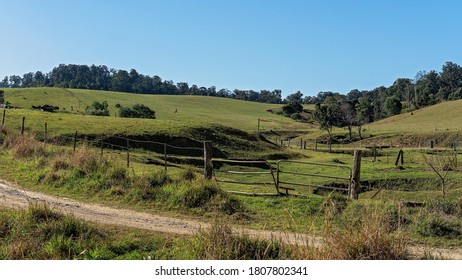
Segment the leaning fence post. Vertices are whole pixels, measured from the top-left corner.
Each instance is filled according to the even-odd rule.
[[[397,166],[401,158],[401,165],[405,164],[404,163],[404,153],[402,149],[401,148],[398,154],[397,158],[395,162],[395,166]]]
[[[350,181],[349,195],[350,199],[358,199],[359,195],[360,185],[360,178],[361,158],[361,150],[354,150],[354,162],[353,166],[351,182]]]
[[[212,177],[213,170],[212,159],[212,142],[210,141],[204,141],[204,175],[205,179],[211,179]]]

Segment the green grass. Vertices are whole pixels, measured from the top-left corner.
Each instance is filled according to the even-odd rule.
[[[114,121],[113,125],[109,125],[111,129],[122,126],[127,122],[126,126],[150,131],[156,127],[186,127],[192,124],[218,124],[253,132],[257,130],[258,118],[262,119],[260,130],[274,130],[305,129],[309,126],[285,117],[268,112],[267,110],[278,110],[282,105],[267,104],[215,97],[193,96],[181,96],[134,94],[116,92],[52,88],[31,88],[11,89],[5,88],[5,99],[14,106],[29,109],[34,105],[50,104],[61,108],[58,112],[65,112],[78,114],[84,112],[86,107],[91,105],[95,101],[108,101],[110,114],[112,116],[119,112],[115,105],[119,104],[127,107],[139,103],[143,104],[156,111],[157,120],[151,121],[129,121],[125,119],[105,118],[96,118],[76,119],[76,122],[89,122],[89,130],[93,129],[97,120],[107,122]],[[102,126],[98,124],[96,130]]]
[[[174,252],[182,252],[178,248],[187,238],[170,236],[164,234],[119,227],[103,226],[81,221],[69,215],[60,214],[43,205],[31,205],[27,210],[18,210],[0,209],[0,259],[9,260],[19,259],[17,260],[30,259],[34,260],[47,259],[78,259],[91,260],[114,259],[165,259],[184,258]]]
[[[398,115],[375,122],[366,126],[370,131],[375,132],[412,133],[444,131],[448,130],[451,131],[462,129],[462,116],[460,113],[460,109],[462,105],[462,100],[458,100],[456,101],[450,101],[431,106],[411,112]]]
[[[399,148],[380,150],[377,160],[373,161],[366,142],[335,145],[336,153],[317,152],[295,148],[281,149],[260,140],[254,133],[258,117],[263,119],[263,128],[271,135],[267,130],[298,130],[309,131],[304,137],[318,137],[324,133],[311,125],[298,123],[265,111],[279,106],[212,97],[143,95],[81,90],[70,90],[51,88],[32,89],[6,89],[6,98],[16,106],[28,107],[46,103],[61,106],[59,113],[48,113],[24,109],[7,109],[6,128],[9,135],[19,130],[22,115],[26,117],[26,129],[43,137],[44,122],[48,122],[49,136],[72,135],[76,131],[98,138],[101,133],[118,134],[163,142],[163,140],[187,138],[190,143],[200,144],[204,140],[212,140],[214,145],[232,157],[268,159],[274,166],[277,158],[289,158],[321,163],[352,165],[352,155],[342,152],[352,148],[363,147],[365,154],[362,164],[361,180],[364,186],[373,188],[360,195],[360,204],[397,203],[404,201],[428,202],[441,196],[437,175],[424,163],[422,156],[427,150],[405,150],[405,163],[402,169],[395,169],[394,162]],[[154,189],[142,187],[149,181],[150,174],[161,172],[164,167],[144,164],[140,157],[152,156],[161,160],[163,155],[155,153],[147,154],[139,149],[134,151],[130,170],[124,170],[125,154],[117,151],[108,151],[106,155],[113,162],[109,168],[89,172],[90,176],[81,176],[76,166],[61,168],[64,164],[39,156],[24,160],[12,155],[12,150],[2,151],[0,166],[0,177],[12,180],[34,189],[75,198],[155,212],[161,212],[193,218],[210,220],[217,209],[228,219],[226,207],[239,208],[230,222],[254,228],[274,229],[301,232],[308,230],[321,231],[324,218],[325,196],[311,194],[313,189],[295,187],[297,193],[310,194],[310,198],[274,197],[248,197],[222,194],[221,190],[275,193],[274,185],[257,186],[222,184],[212,186],[186,182],[185,166],[178,164],[174,167],[169,167],[169,176],[175,181]],[[444,103],[417,111],[411,115],[404,114],[366,126],[368,138],[372,133],[371,140],[385,143],[389,140],[398,145],[404,141],[417,144],[416,139],[423,143],[438,133],[440,138],[447,137],[448,133],[457,136],[458,116],[454,115],[452,120],[440,119],[441,130],[422,129],[418,127],[433,119],[437,119],[445,111],[456,110],[457,101]],[[440,217],[426,211],[410,213],[408,219],[414,221],[408,228],[415,240],[438,244],[460,244],[460,236],[450,228],[458,226],[453,215]],[[136,103],[144,103],[156,110],[158,119],[154,120],[87,116],[78,113],[93,101],[108,101],[113,115],[116,102],[125,106]],[[340,168],[294,164],[285,164],[283,169],[292,172],[304,172],[348,177]],[[460,198],[462,175],[458,166],[448,175],[449,187],[448,200],[453,202]],[[284,174],[283,180],[299,183],[329,184],[331,179]],[[259,176],[237,176],[238,180],[271,182],[272,178],[267,175]],[[61,148],[49,147],[47,151],[58,155]],[[418,224],[420,215],[428,218],[425,224]],[[227,174],[219,174],[224,179],[236,179]],[[445,228],[449,228],[447,236],[439,236]],[[375,198],[371,199],[379,188],[383,189]],[[338,222],[343,218],[339,213],[334,220]],[[336,134],[345,134],[345,130],[337,129]],[[428,119],[424,110],[430,110]],[[402,136],[403,130],[410,133]],[[296,138],[292,143],[299,143]]]

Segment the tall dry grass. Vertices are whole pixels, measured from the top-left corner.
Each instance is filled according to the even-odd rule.
[[[396,230],[392,229],[390,217],[383,212],[376,208],[368,208],[364,213],[360,223],[334,225],[331,220],[330,213],[326,213],[324,230],[321,236],[301,238],[297,236],[296,240],[302,240],[291,244],[282,238],[268,240],[251,238],[241,233],[236,233],[226,222],[220,221],[214,223],[210,228],[202,230],[195,236],[191,246],[196,258],[203,259],[284,259],[317,260],[389,260],[410,259],[410,254],[407,248],[407,236],[401,232],[400,227]]]
[[[35,155],[45,155],[45,150],[42,144],[37,142],[35,139],[35,135],[26,132],[22,135],[7,134],[3,142],[3,147],[11,149],[12,153],[15,158],[19,158],[21,159],[33,157]]]

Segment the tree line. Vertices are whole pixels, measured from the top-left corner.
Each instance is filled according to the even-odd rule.
[[[192,95],[213,96],[231,98],[249,101],[278,104],[283,103],[282,95],[282,91],[278,89],[272,90],[260,90],[260,91],[236,89],[232,91],[224,88],[217,90],[216,86],[204,87],[200,87],[194,84],[190,86],[187,82],[181,82],[175,83],[170,80],[162,80],[158,75],[152,76],[140,74],[133,68],[129,71],[123,70],[110,69],[106,66],[65,64],[61,64],[48,73],[43,73],[40,71],[27,73],[21,76],[18,75],[6,76],[0,82],[0,88],[55,87],[100,90],[147,94],[186,95]]]
[[[446,62],[442,67],[441,71],[439,72],[433,70],[428,72],[424,71],[419,72],[414,79],[404,78],[399,78],[389,87],[381,86],[371,90],[359,90],[355,89],[346,94],[342,94],[333,92],[321,92],[314,96],[305,97],[302,101],[298,95],[298,101],[317,105],[313,116],[319,123],[321,129],[326,130],[331,141],[333,126],[348,128],[350,140],[352,137],[352,131],[355,126],[357,129],[359,138],[362,138],[361,129],[364,124],[375,121],[404,112],[409,112],[424,107],[446,101],[462,99],[462,67],[456,63],[450,62]]]
[[[40,71],[27,73],[21,76],[13,75],[0,80],[0,88],[39,87],[45,86],[54,87],[117,91],[134,93],[153,94],[186,95],[196,95],[224,97],[257,102],[279,104],[283,103],[314,104],[325,104],[334,103],[338,104],[349,103],[341,106],[354,108],[354,114],[362,116],[364,122],[375,121],[393,115],[398,114],[403,110],[407,111],[431,105],[448,100],[462,99],[462,66],[452,62],[445,62],[440,72],[433,70],[428,72],[424,71],[417,73],[415,79],[399,78],[389,87],[381,86],[371,90],[362,90],[354,89],[346,94],[328,91],[319,92],[316,96],[304,96],[299,90],[283,99],[281,89],[259,91],[235,89],[231,91],[225,88],[217,90],[216,86],[200,87],[194,84],[190,86],[187,82],[181,82],[175,83],[170,80],[162,80],[158,75],[152,76],[140,74],[133,68],[129,71],[123,70],[110,69],[106,66],[65,64],[61,64],[48,73],[44,73]]]

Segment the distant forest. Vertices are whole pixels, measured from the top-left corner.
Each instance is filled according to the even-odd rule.
[[[462,66],[452,62],[445,62],[440,72],[433,70],[427,72],[423,71],[416,74],[415,79],[405,78],[398,78],[390,87],[380,86],[371,90],[361,90],[355,89],[345,94],[328,91],[319,92],[316,96],[305,96],[300,92],[293,93],[282,99],[282,90],[246,90],[236,89],[232,91],[228,89],[218,89],[214,86],[206,87],[200,87],[194,84],[190,86],[187,82],[181,82],[175,83],[170,80],[163,80],[158,76],[151,76],[140,74],[134,69],[129,70],[131,71],[111,69],[106,66],[63,64],[56,67],[49,73],[43,73],[39,71],[27,73],[21,76],[15,75],[7,77],[0,81],[0,87],[11,88],[40,87],[44,86],[53,87],[105,90],[148,94],[191,95],[213,96],[230,98],[256,102],[280,104],[285,103],[313,104],[338,103],[348,103],[357,113],[361,110],[367,122],[384,118],[391,115],[398,114],[403,110],[411,110],[435,104],[444,101],[462,99]]]
[[[389,87],[380,86],[372,90],[364,90],[362,91],[355,89],[344,95],[332,92],[321,92],[316,96],[303,98],[305,103],[312,103],[316,104],[314,113],[314,117],[320,125],[320,128],[327,131],[331,139],[333,126],[348,128],[350,140],[352,137],[352,128],[356,126],[360,139],[362,125],[405,112],[409,112],[424,107],[450,100],[455,100],[462,99],[462,67],[452,62],[447,62],[442,66],[442,70],[439,72],[433,70],[428,72],[423,71],[418,73],[414,79],[404,78],[399,78]]]
[[[110,69],[106,66],[62,64],[47,73],[43,73],[40,71],[27,73],[22,76],[14,75],[7,77],[0,81],[0,87],[9,88],[45,87],[55,87],[100,90],[147,94],[184,95],[196,95],[224,97],[257,102],[278,104],[283,103],[282,95],[282,91],[278,89],[272,90],[262,90],[258,91],[250,90],[242,90],[236,89],[232,91],[225,89],[217,90],[216,86],[204,87],[200,87],[194,84],[190,86],[187,82],[181,82],[175,83],[170,80],[163,80],[158,76],[151,76],[140,74],[133,68],[129,71],[123,70]]]

